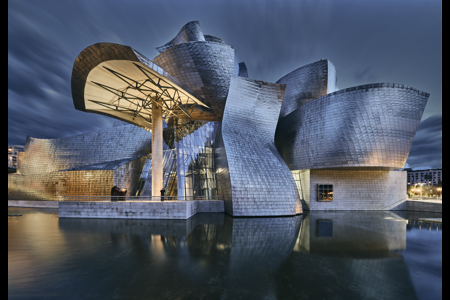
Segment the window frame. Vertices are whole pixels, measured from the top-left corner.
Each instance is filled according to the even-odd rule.
[[[316,186],[317,194],[317,202],[332,202],[334,199],[334,193],[333,184],[319,184],[319,182]],[[321,194],[324,194],[322,193],[327,193],[328,195],[328,197],[325,199],[321,198]],[[331,199],[328,198],[329,196],[329,193],[331,193]],[[323,195],[322,196],[323,198]]]

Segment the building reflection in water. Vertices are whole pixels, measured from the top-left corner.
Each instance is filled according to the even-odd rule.
[[[278,278],[280,296],[289,296],[283,293],[289,289],[312,298],[323,299],[334,298],[338,294],[340,299],[416,299],[416,297],[407,266],[404,261],[402,253],[406,248],[406,226],[408,221],[395,213],[378,211],[357,212],[333,211],[315,211],[305,215],[297,241],[295,245],[291,260],[301,262],[301,268],[293,264],[284,264],[278,271],[291,279]],[[308,283],[295,286],[291,278]]]
[[[393,299],[417,299],[402,252],[406,247],[406,220],[398,215],[390,212],[325,212],[315,211],[294,217],[264,218],[233,218],[224,214],[198,214],[187,220],[131,220],[109,219],[59,219],[51,236],[60,240],[58,244],[61,249],[52,261],[38,262],[27,272],[33,272],[33,268],[39,268],[44,276],[34,279],[40,282],[41,294],[54,295],[61,293],[70,293],[74,296],[86,297],[149,297],[153,299],[181,298],[236,299],[259,299],[268,298],[289,299],[306,298],[325,299],[329,298],[352,299],[370,298]],[[14,287],[9,287],[9,291],[14,295]],[[54,217],[47,222],[55,222]]]

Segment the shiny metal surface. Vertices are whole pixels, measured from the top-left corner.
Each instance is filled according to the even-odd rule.
[[[323,59],[297,69],[284,76],[275,84],[249,79],[246,64],[237,62],[234,49],[219,38],[204,34],[198,20],[184,25],[173,39],[158,49],[161,53],[151,61],[131,47],[108,43],[98,43],[84,49],[75,60],[71,81],[73,101],[76,109],[103,114],[150,130],[152,105],[162,98],[147,93],[142,106],[124,107],[114,102],[131,100],[125,94],[131,89],[136,100],[146,73],[170,81],[172,87],[191,100],[190,112],[186,114],[187,103],[180,102],[163,108],[163,116],[168,126],[164,130],[164,145],[162,149],[162,184],[169,196],[192,197],[213,197],[218,195],[224,199],[227,213],[236,216],[257,216],[294,215],[302,212],[301,198],[307,208],[313,208],[311,195],[315,195],[314,185],[326,183],[323,178],[332,178],[334,187],[333,209],[348,209],[349,205],[363,209],[389,209],[402,198],[403,188],[398,190],[390,200],[380,192],[369,205],[353,194],[350,179],[357,173],[350,168],[379,168],[367,171],[367,182],[381,189],[394,188],[403,177],[390,171],[404,166],[429,95],[408,86],[387,83],[371,84],[336,91],[336,69],[329,60]],[[17,175],[8,177],[12,197],[29,197],[20,199],[55,199],[67,193],[94,195],[108,194],[111,183],[129,186],[129,195],[147,195],[153,189],[148,185],[151,180],[150,133],[131,125],[123,126],[116,122],[117,126],[107,130],[63,139],[41,140],[30,138],[24,152],[19,155],[20,167]],[[95,96],[100,98],[110,96],[102,108],[93,107],[89,97]],[[175,96],[169,93],[167,100],[175,103]],[[154,82],[150,90],[164,87]],[[328,209],[327,203],[317,209]],[[130,82],[136,83],[136,89],[131,88]],[[122,110],[110,110],[114,105]],[[171,112],[174,107],[180,114]],[[314,171],[326,168],[325,172]]]
[[[116,185],[127,189],[130,196],[135,192],[139,177],[147,155],[151,153],[151,135],[147,130],[129,124],[65,138],[53,139],[37,139],[29,137],[25,146],[25,150],[19,156],[20,164],[16,175],[8,176],[8,199],[27,200],[63,200],[64,195],[108,195],[112,186]]]
[[[303,105],[315,99],[335,91],[336,87],[336,71],[334,65],[328,60],[324,59],[301,67],[291,72],[279,79],[276,83],[281,84],[286,84],[286,89],[280,114],[280,118],[284,117],[297,109]]]
[[[234,67],[235,51],[233,47],[225,44],[222,40],[218,41],[217,38],[209,36],[205,39],[197,21],[184,25],[191,29],[192,34],[187,34],[188,29],[182,29],[176,38],[177,42],[165,44],[169,46],[160,54],[151,61],[159,66],[182,82],[197,94],[203,97],[207,103],[211,104],[212,116],[204,113],[194,114],[191,118],[195,120],[214,121],[220,121],[222,117],[224,107],[228,92],[230,82],[230,78],[234,71]],[[188,35],[191,38],[183,38]]]
[[[173,135],[165,135],[169,140],[164,141],[173,148],[165,147],[164,154],[164,188],[168,196],[178,196],[179,200],[209,199],[215,199],[217,194],[217,188],[215,172],[214,151],[215,146],[214,143],[219,122],[209,122],[178,120],[177,123],[166,128],[166,131],[173,131]],[[151,181],[152,175],[149,171],[152,164],[152,160],[147,160],[142,172],[139,195],[151,195]]]
[[[378,83],[353,87],[328,94],[305,104],[279,121],[275,138],[277,148],[291,170],[340,167],[384,167],[392,169],[403,168],[406,161],[418,126],[428,98],[429,94],[404,85],[388,83]]]
[[[231,82],[223,119],[221,131],[221,136],[223,143],[216,152],[217,158],[217,177],[219,181],[219,196],[223,196],[227,213],[237,216],[255,216],[294,215],[302,212],[299,196],[294,179],[288,168],[277,152],[273,140],[284,90],[286,86],[248,79],[243,77],[233,76]],[[226,190],[231,187],[230,191]]]
[[[249,76],[248,75],[248,71],[246,66],[244,62],[240,62],[238,65],[239,67],[238,76],[244,77],[248,78]]]
[[[204,41],[206,40],[201,27],[200,26],[199,21],[191,21],[183,26],[175,37],[170,41],[164,45],[156,48],[161,54],[163,52],[172,46],[193,41]],[[211,36],[208,40],[218,39]]]

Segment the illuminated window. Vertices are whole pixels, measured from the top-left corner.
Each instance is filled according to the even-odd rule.
[[[327,184],[326,185],[322,184],[317,184],[317,190],[318,196],[317,201],[332,201],[333,199],[333,185]]]

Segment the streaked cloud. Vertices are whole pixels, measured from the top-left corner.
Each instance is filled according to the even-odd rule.
[[[393,1],[324,0],[304,1],[291,0],[277,1],[200,0],[196,1],[172,0],[133,1],[79,0],[53,1],[49,0],[8,0],[8,144],[24,144],[27,135],[39,138],[56,138],[79,134],[111,126],[113,120],[104,116],[80,112],[73,108],[70,87],[71,72],[74,60],[85,47],[98,42],[113,42],[131,46],[151,59],[157,55],[155,48],[169,41],[185,23],[198,19],[205,33],[220,37],[235,48],[239,61],[245,61],[251,78],[274,82],[292,70],[322,58],[330,59],[336,65],[339,89],[368,83],[381,82],[404,83],[431,94],[408,161],[411,167],[424,165],[441,168],[442,146],[432,137],[440,136],[442,129],[432,129],[432,121],[442,115],[442,3],[438,1],[401,0]]]

